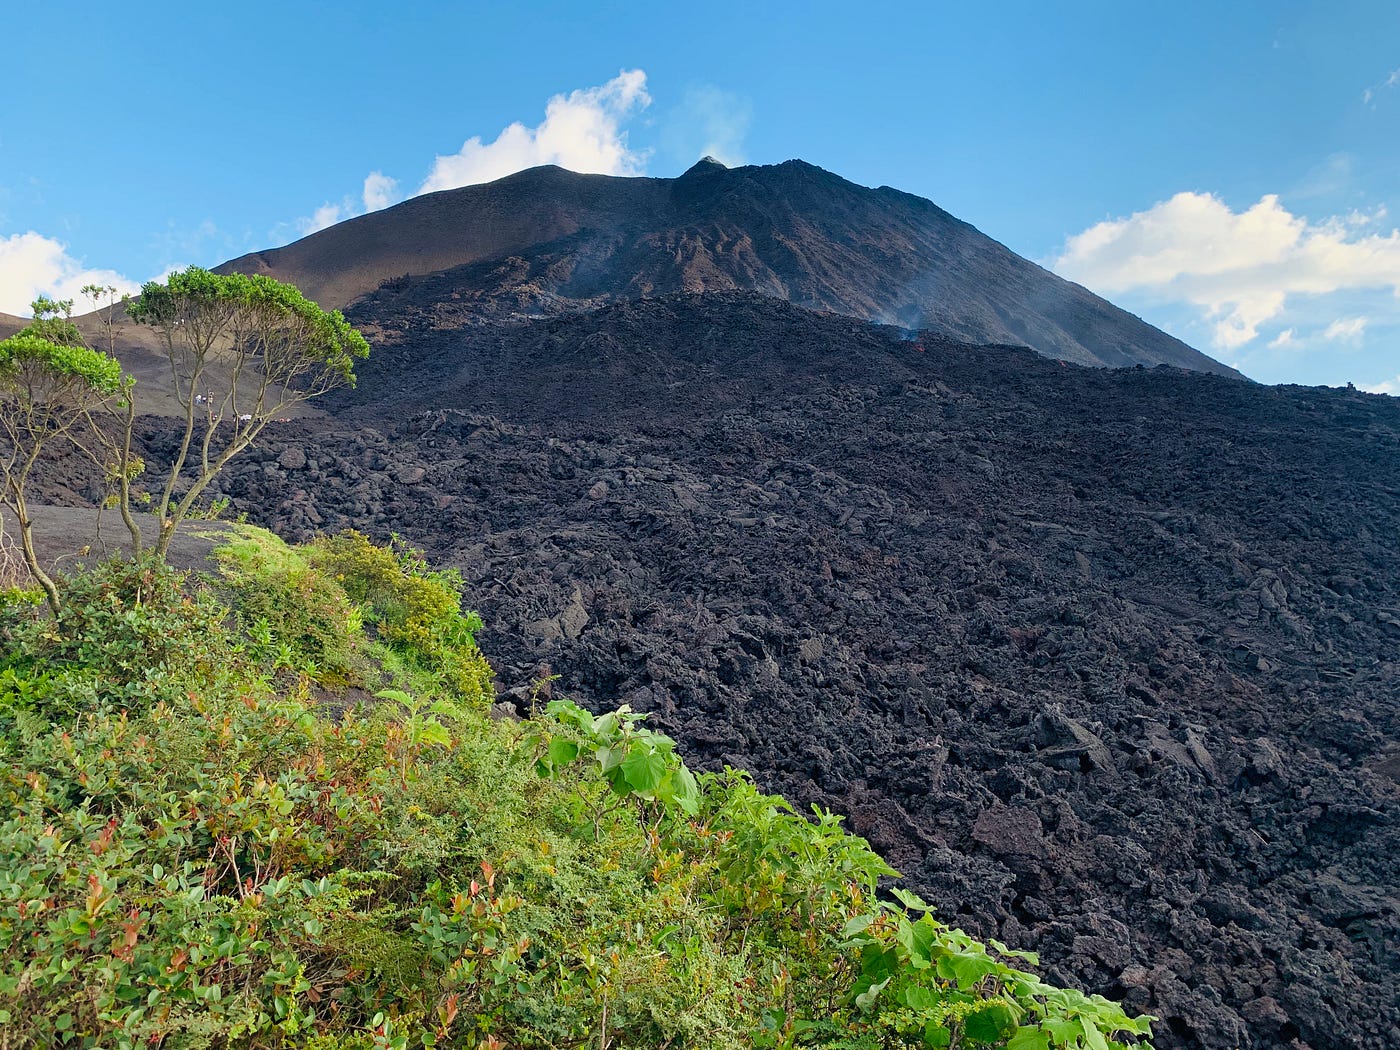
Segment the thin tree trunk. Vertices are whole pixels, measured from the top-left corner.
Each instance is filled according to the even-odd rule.
[[[143,539],[142,532],[131,511],[131,478],[130,473],[132,436],[136,417],[133,393],[128,389],[127,396],[128,404],[122,428],[122,445],[118,455],[117,465],[118,477],[118,503],[121,516],[132,539],[133,561],[139,561],[143,553]]]
[[[57,587],[53,579],[45,572],[40,563],[33,543],[32,524],[27,514],[27,504],[22,494],[17,494],[7,504],[15,513],[18,520],[23,556],[31,575],[44,591],[47,603],[55,618],[60,614],[60,599]]]

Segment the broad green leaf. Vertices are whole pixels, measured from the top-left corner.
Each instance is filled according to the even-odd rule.
[[[1038,954],[1032,951],[1012,949],[996,938],[991,938],[988,942],[992,948],[1002,955],[1011,958],[1021,958],[1033,966],[1038,966],[1040,961]]]
[[[640,748],[634,748],[621,765],[628,783],[635,792],[644,795],[654,795],[659,787],[666,773],[666,762],[661,756]]]
[[[449,746],[452,742],[450,733],[447,728],[434,721],[426,721],[420,728],[420,737],[424,742],[435,745],[445,747]]]
[[[613,747],[600,747],[596,749],[595,756],[603,773],[609,773],[617,768],[627,756],[626,750],[620,746]]]
[[[908,954],[912,965],[916,969],[926,969],[931,965],[935,956],[935,947],[938,931],[932,920],[926,916],[911,924],[907,919],[901,918],[896,933],[896,939]]]
[[[855,999],[856,1006],[864,1012],[869,1012],[877,1002],[880,994],[890,982],[891,978],[886,978],[873,984],[863,992],[857,995]]]
[[[683,764],[674,769],[671,785],[671,791],[673,799],[687,815],[693,816],[699,811],[700,797],[699,789],[694,776]]]
[[[923,1038],[924,1046],[936,1050],[949,1047],[951,1043],[951,1030],[947,1027],[934,1021],[930,1021],[925,1024],[923,1031]]]
[[[593,734],[595,726],[595,721],[591,713],[571,701],[561,699],[549,701],[546,708],[547,713],[565,723],[575,725],[586,733]]]
[[[861,973],[864,978],[874,980],[887,979],[898,969],[898,956],[894,950],[884,948],[877,942],[872,942],[861,952]]]
[[[1001,1003],[992,1003],[984,1008],[968,1016],[964,1022],[964,1029],[968,1037],[979,1042],[988,1043],[998,1042],[1015,1029],[1015,1020],[1010,1011]]]
[[[1079,1021],[1085,1044],[1091,1050],[1109,1050],[1109,1045],[1104,1035],[1090,1019],[1081,1017]]]
[[[938,965],[939,976],[956,981],[959,988],[965,990],[970,988],[988,974],[996,971],[999,967],[995,961],[984,955],[958,953],[940,959]]]
[[[842,932],[842,939],[847,939],[865,930],[874,922],[875,915],[860,915],[849,920],[844,926]]]
[[[1021,1026],[1007,1042],[1006,1050],[1050,1050],[1050,1036],[1039,1027],[1029,1026]]]
[[[608,741],[618,733],[620,720],[618,711],[610,711],[596,718],[591,728],[592,733],[601,741]]]
[[[890,890],[891,894],[908,910],[926,913],[935,911],[934,906],[926,902],[915,894],[903,888],[895,887]]]
[[[551,766],[556,768],[568,765],[576,759],[579,753],[579,747],[577,743],[565,738],[556,736],[551,739],[548,746],[548,759]]]
[[[910,985],[903,990],[903,997],[906,1005],[910,1008],[917,1011],[925,1011],[931,1009],[939,1004],[940,999],[936,992],[921,985]]]
[[[627,780],[625,772],[620,765],[615,765],[602,774],[614,793],[620,796],[625,796],[633,792]]]
[[[1078,1019],[1048,1018],[1041,1025],[1042,1029],[1048,1033],[1056,1045],[1063,1046],[1071,1045],[1078,1040],[1082,1030]]]

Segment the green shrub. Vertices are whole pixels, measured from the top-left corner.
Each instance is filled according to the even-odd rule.
[[[49,616],[40,606],[26,603],[11,607],[4,615],[11,647],[0,659],[0,671],[8,671],[8,688],[0,685],[0,706],[20,704],[47,719],[67,719],[101,704],[144,706],[182,693],[225,671],[228,641],[222,622],[222,611],[208,589],[196,586],[184,574],[154,562],[135,563],[114,559],[57,580],[62,600],[58,616]]]
[[[360,616],[341,585],[328,573],[311,565],[303,553],[264,531],[247,526],[237,526],[233,540],[225,540],[217,550],[221,571],[221,584],[235,615],[237,629],[249,654],[270,671],[286,669],[305,673],[330,689],[361,683],[366,665],[360,630]]]
[[[61,1045],[64,1032],[101,1036],[101,1045],[270,1045],[312,1033],[408,1038],[408,1045],[473,1046],[491,1032],[522,1046],[564,1046],[607,1026],[618,1046],[659,1046],[683,1031],[730,1032],[742,1011],[730,1001],[741,967],[701,939],[684,968],[665,965],[656,945],[671,927],[714,929],[696,900],[657,892],[647,873],[645,837],[635,824],[611,826],[601,840],[577,836],[552,782],[540,781],[494,725],[456,723],[448,745],[419,749],[402,776],[405,740],[392,719],[324,721],[299,701],[249,696],[154,706],[144,717],[104,711],[26,742],[8,739],[1,788],[9,817],[0,828],[0,1021],[27,1046]]]
[[[314,541],[307,553],[312,564],[332,574],[359,607],[376,637],[406,657],[415,669],[429,674],[458,696],[487,706],[494,697],[491,668],[474,643],[482,622],[475,612],[462,612],[462,582],[458,572],[430,569],[420,553],[394,538],[386,548],[374,545],[362,534],[352,530]]]

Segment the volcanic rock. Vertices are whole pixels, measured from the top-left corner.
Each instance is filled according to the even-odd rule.
[[[676,180],[615,180],[543,169],[371,214],[246,263],[340,295],[376,342],[356,390],[324,399],[325,417],[282,423],[218,480],[233,509],[294,538],[346,527],[405,538],[461,571],[507,701],[525,711],[542,665],[592,709],[631,703],[698,768],[746,767],[764,788],[842,812],[951,923],[1040,952],[1048,979],[1087,987],[1159,1016],[1159,1047],[1400,1046],[1400,709],[1400,400],[1346,390],[1267,388],[1233,379],[1020,259],[916,197],[855,187],[808,165],[725,169],[706,164]],[[46,465],[36,497],[101,500],[104,483],[78,458]],[[972,346],[947,336],[960,331],[1096,364],[1168,360],[1197,368],[1072,368],[1012,345]],[[140,451],[156,467],[179,450],[177,426],[144,418]]]
[[[534,668],[546,661],[575,698],[595,709],[630,702],[702,769],[741,764],[766,788],[842,811],[952,923],[1040,951],[1048,978],[1079,984],[1159,1016],[1159,1047],[1385,1046],[1400,1026],[1395,974],[1400,967],[1400,789],[1393,741],[1400,737],[1400,660],[1377,610],[1400,608],[1400,403],[1360,392],[1271,388],[1177,369],[1069,369],[1020,349],[975,347],[865,324],[752,295],[703,295],[618,303],[594,311],[424,335],[377,348],[356,391],[330,402],[334,423],[287,423],[220,482],[237,510],[294,536],[354,525],[382,538],[395,531],[462,572],[506,694],[527,696]],[[328,466],[316,488],[278,462],[289,446]],[[143,436],[152,463],[176,448],[163,423],[152,420]],[[592,360],[601,333],[621,357]]]

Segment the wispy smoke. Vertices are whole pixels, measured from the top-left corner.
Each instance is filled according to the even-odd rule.
[[[744,142],[752,120],[752,106],[739,96],[711,85],[688,89],[681,106],[682,120],[678,122],[678,134],[694,141],[684,144],[689,146],[690,160],[709,155],[729,166],[745,164]]]

